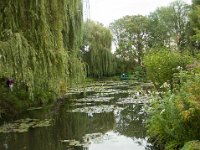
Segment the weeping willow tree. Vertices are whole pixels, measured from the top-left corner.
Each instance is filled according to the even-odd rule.
[[[38,92],[52,91],[57,94],[63,93],[72,81],[78,81],[84,74],[83,64],[77,56],[82,37],[82,0],[9,0],[4,1],[0,1],[0,75],[1,79],[9,77],[14,79],[16,89],[20,90],[20,89],[25,82],[28,87],[29,97],[34,100],[34,94]]]
[[[105,28],[102,24],[93,22],[94,21],[88,20],[84,25],[83,45],[82,51],[83,53],[83,57],[87,65],[87,72],[88,76],[97,77],[110,76],[114,74],[115,72],[115,68],[114,57],[112,53],[111,54],[112,35],[109,29]]]

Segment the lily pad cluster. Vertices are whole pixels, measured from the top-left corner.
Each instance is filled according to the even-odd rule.
[[[43,127],[47,127],[52,125],[52,119],[46,119],[42,120],[38,119],[34,119],[26,118],[27,119],[23,119],[17,120],[11,123],[2,125],[1,127],[0,125],[0,133],[5,133],[16,132],[23,133],[21,132],[26,132],[31,128]]]
[[[71,112],[79,112],[91,114],[92,113],[106,113],[114,111],[116,108],[117,110],[117,107],[113,105],[101,105],[99,106],[90,106],[82,108],[77,108],[72,110]]]
[[[121,82],[116,82],[108,83],[104,82],[106,83],[95,83],[93,88],[91,88],[92,86],[91,85],[85,88],[89,88],[95,92],[90,95],[83,97],[85,98],[73,99],[73,104],[72,102],[71,106],[76,107],[71,110],[68,112],[73,112],[86,113],[90,116],[93,116],[93,114],[98,113],[103,113],[114,112],[114,110],[121,110],[121,108],[125,109],[125,105],[126,106],[130,104],[143,104],[148,103],[150,95],[151,94],[143,90],[143,88],[136,86],[131,86],[127,83]],[[129,95],[125,96],[119,97],[117,101],[115,95],[125,94],[124,93]],[[150,84],[144,84],[145,87],[149,87],[152,85]]]
[[[119,98],[117,102],[116,103],[120,105],[129,104],[143,104],[148,103],[149,97],[148,95],[143,95],[139,96],[135,95],[134,97],[130,96],[130,97],[123,98]]]
[[[69,148],[76,147],[81,147],[85,148],[89,147],[89,146],[91,143],[91,141],[97,141],[99,138],[99,140],[102,139],[103,135],[102,133],[90,133],[92,134],[87,134],[84,136],[83,137],[81,141],[76,140],[72,139],[74,140],[60,140],[60,142],[65,143],[66,143]]]
[[[108,102],[112,99],[114,98],[112,97],[86,97],[88,98],[78,99],[77,102]]]

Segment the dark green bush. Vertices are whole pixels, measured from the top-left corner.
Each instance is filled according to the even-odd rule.
[[[200,150],[200,141],[196,140],[197,141],[193,141],[187,142],[181,150]]]
[[[4,80],[0,86],[0,91],[1,95],[0,100],[0,120],[2,116],[3,117],[13,116],[25,110],[30,107],[36,106],[40,106],[56,100],[57,96],[55,93],[56,92],[48,91],[34,91],[34,100],[30,97],[31,95],[24,89],[18,89],[15,84],[14,86],[14,90],[12,92],[5,86],[5,82]]]
[[[144,58],[144,63],[146,70],[147,75],[150,80],[151,80],[158,91],[162,90],[161,87],[164,83],[165,83],[169,84],[171,91],[173,88],[173,82],[174,74],[179,72],[180,70],[185,69],[186,65],[190,62],[191,58],[187,55],[184,55],[174,51],[164,50],[155,50],[146,54]]]
[[[180,91],[174,94],[170,93],[170,92],[165,95],[164,99],[159,101],[155,100],[149,112],[149,116],[147,123],[148,133],[151,138],[155,140],[158,145],[163,145],[164,143],[165,150],[180,149],[186,142],[194,140],[199,140],[200,138],[200,100],[200,74],[196,74],[195,75],[193,71],[187,74],[183,73],[180,75],[185,77],[185,82],[181,86]]]
[[[143,81],[147,78],[145,78],[146,76],[146,72],[144,67],[142,66],[136,66],[134,69],[133,76],[134,74],[135,79],[140,80],[138,81]]]

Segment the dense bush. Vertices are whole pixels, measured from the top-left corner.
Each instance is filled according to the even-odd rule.
[[[155,143],[159,145],[163,145],[163,149],[168,150],[175,149],[179,149],[187,142],[194,140],[200,140],[200,121],[199,123],[200,117],[200,74],[195,71],[195,74],[192,70],[190,73],[182,73],[179,75],[185,79],[181,86],[180,91],[174,94],[170,93],[170,92],[165,95],[164,99],[159,101],[157,100],[154,101],[150,110],[149,111],[149,118],[147,122],[148,133],[151,139],[155,140]]]
[[[134,69],[133,75],[135,79],[137,79],[139,81],[145,81],[146,79],[146,75],[145,68],[142,66],[136,66]]]
[[[184,69],[189,62],[190,61],[190,57],[188,55],[184,55],[174,51],[164,50],[155,50],[146,54],[144,58],[144,65],[145,65],[148,78],[152,81],[157,90],[161,91],[160,87],[165,83],[167,83],[169,84],[171,89],[173,89],[173,78],[174,74],[179,72],[181,70],[179,69]]]
[[[33,106],[37,107],[38,106],[43,106],[41,105],[47,104],[56,100],[56,97],[58,97],[55,92],[47,90],[42,92],[38,90],[36,91],[34,91],[34,100],[33,100],[29,97],[31,96],[29,92],[27,91],[25,87],[21,87],[20,89],[16,87],[17,85],[18,84],[14,84],[14,87],[12,93],[6,85],[6,83],[5,79],[1,78],[0,79],[0,94],[1,92],[0,99],[0,121],[6,117],[11,117],[21,112],[22,112],[28,108]]]
[[[198,140],[194,141],[187,142],[181,150],[200,150],[200,141],[196,141]]]

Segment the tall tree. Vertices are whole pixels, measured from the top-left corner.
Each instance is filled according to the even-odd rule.
[[[73,71],[76,71],[76,75],[79,75],[81,68],[77,69],[81,64],[77,57],[78,48],[81,40],[82,24],[82,0],[50,0],[52,1],[44,0],[18,0],[16,1],[10,0],[0,1],[0,68],[0,77],[11,77],[15,79],[16,88],[21,88],[22,81],[27,83],[29,92],[31,97],[34,98],[34,94],[38,92],[49,91],[54,91],[55,93],[59,93],[69,85],[70,77]],[[70,65],[69,62],[76,60],[76,65]]]
[[[117,56],[125,59],[126,60],[128,60],[134,64],[135,63],[139,65],[141,65],[141,61],[143,56],[143,54],[147,47],[148,35],[147,31],[148,19],[147,17],[140,15],[136,15],[138,16],[126,16],[122,18],[115,21],[116,22],[111,23],[110,27],[114,35],[114,40],[116,47],[116,54]]]
[[[167,17],[169,13],[169,9],[165,7],[159,7],[161,8],[157,8],[157,10],[153,12],[148,16],[149,18],[149,23],[148,27],[149,31],[149,43],[148,43],[150,47],[164,47],[164,46],[168,47],[170,42],[170,37],[171,31],[168,24],[170,21],[169,17]]]
[[[190,20],[191,32],[191,42],[193,47],[195,47],[199,52],[200,48],[200,1],[198,0],[193,0],[192,3],[192,8],[190,16]]]
[[[104,27],[103,26],[102,24],[94,22],[94,21],[89,20],[85,23],[84,28],[83,41],[82,53],[85,63],[86,61],[87,67],[88,75],[94,77],[98,77],[109,76],[113,74],[114,74],[115,65],[114,61],[114,57],[112,53],[111,54],[112,36],[110,30]]]
[[[186,35],[187,25],[189,20],[189,16],[190,8],[186,3],[181,0],[177,0],[177,1],[171,3],[170,6],[172,10],[172,18],[173,24],[172,28],[175,44],[176,42],[177,47],[181,52],[182,50],[188,43]]]
[[[188,43],[186,33],[188,22],[188,17],[190,8],[189,7],[186,3],[181,0],[179,0],[172,2],[169,6],[165,7],[161,7],[149,15],[150,21],[149,27],[150,31],[151,39],[150,46],[164,46],[177,49],[181,51],[183,50],[183,49],[186,45]]]

